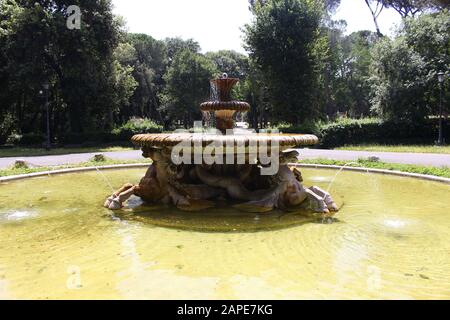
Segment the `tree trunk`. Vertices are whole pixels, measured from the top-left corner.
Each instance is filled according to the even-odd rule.
[[[371,7],[370,2],[372,0],[365,0],[365,2],[369,9],[371,13],[374,24],[375,24],[376,32],[378,36],[378,37],[382,37],[383,35],[380,30],[379,25],[377,20],[379,15],[383,9],[383,5],[379,0],[375,0],[377,4],[376,8],[374,9]],[[380,6],[381,4],[381,8]]]

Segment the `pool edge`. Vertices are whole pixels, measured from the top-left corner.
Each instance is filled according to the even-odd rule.
[[[450,185],[450,178],[441,177],[437,176],[406,172],[394,170],[381,169],[360,167],[346,167],[342,168],[342,166],[332,165],[310,164],[290,164],[290,166],[308,168],[324,169],[328,169],[348,171],[371,173],[383,174],[397,176],[413,178],[431,181],[438,182]]]

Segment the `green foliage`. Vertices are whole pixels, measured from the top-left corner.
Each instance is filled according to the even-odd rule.
[[[199,53],[201,48],[200,47],[199,43],[192,39],[184,40],[178,37],[174,38],[165,38],[164,42],[167,48],[167,56],[169,60],[169,64],[172,63],[176,56],[182,51],[188,50],[189,51],[193,53]]]
[[[56,166],[47,167],[45,166],[41,167],[25,168],[17,168],[13,167],[4,169],[0,169],[0,177],[27,174],[39,172],[53,171],[57,170],[75,168],[94,167],[124,164],[151,163],[151,161],[147,159],[135,160],[116,160],[105,158],[105,161],[94,161],[93,159],[89,161],[77,164],[72,165]]]
[[[439,93],[436,76],[438,71],[448,71],[450,66],[449,44],[450,16],[447,10],[437,11],[447,6],[446,2],[437,0],[397,1],[372,1],[394,8],[406,17],[396,39],[381,38],[367,30],[345,35],[346,22],[332,20],[332,14],[341,0],[250,0],[250,8],[255,20],[243,30],[250,57],[226,49],[202,55],[200,45],[192,39],[170,38],[161,41],[144,34],[124,33],[122,20],[113,15],[111,0],[75,0],[69,4],[79,5],[82,10],[81,30],[69,30],[66,26],[68,1],[59,0],[0,0],[0,143],[41,145],[46,129],[45,94],[39,94],[47,80],[51,86],[48,92],[52,141],[56,143],[80,143],[93,139],[104,142],[127,138],[140,129],[132,127],[128,121],[134,117],[152,119],[152,126],[169,128],[179,121],[186,127],[191,127],[194,120],[201,120],[198,105],[209,97],[209,79],[223,72],[242,80],[232,93],[235,99],[248,101],[253,106],[247,117],[252,127],[259,129],[281,122],[294,123],[281,128],[285,132],[309,132],[324,136],[329,146],[338,143],[332,134],[345,140],[358,134],[383,138],[366,124],[361,124],[362,130],[355,124],[335,124],[326,129],[319,121],[328,121],[341,112],[353,117],[379,116],[386,123],[409,123],[408,128],[424,128],[428,141],[432,135],[424,123],[428,117],[438,115]],[[448,76],[443,86],[445,108],[450,95]],[[412,18],[416,10],[424,13]]]
[[[163,83],[163,76],[166,71],[168,61],[166,44],[162,41],[156,40],[149,35],[141,34],[128,34],[125,39],[126,42],[120,44],[115,52],[116,57],[123,66],[132,67],[132,75],[137,84],[128,106],[121,109],[118,117],[120,122],[124,122],[131,117],[144,117],[161,120],[158,112],[157,112],[160,102],[157,95],[162,91]]]
[[[5,143],[13,131],[15,127],[15,123],[14,118],[12,114],[8,112],[4,113],[6,114],[0,114],[0,144],[1,144]]]
[[[343,146],[335,149],[341,150],[362,151],[389,152],[412,153],[425,153],[446,154],[450,154],[450,145],[442,146],[434,144],[380,144],[376,143],[374,144],[348,145]]]
[[[369,119],[358,120],[350,119],[325,125],[321,129],[319,135],[321,139],[321,146],[331,148],[348,144],[377,143],[391,143],[396,141],[413,142],[422,142],[433,143],[437,136],[438,128],[438,124],[435,119],[422,122],[410,123],[412,122],[386,121],[382,121],[378,119]],[[450,138],[450,126],[446,125],[447,138]]]
[[[174,120],[182,120],[186,128],[192,127],[194,120],[201,119],[199,105],[209,98],[210,88],[209,80],[218,75],[218,70],[212,61],[201,54],[195,53],[189,50],[183,50],[176,55],[164,78],[166,85],[163,92],[160,97],[162,104],[160,110],[167,118]]]
[[[227,73],[229,77],[234,78],[244,79],[247,75],[249,71],[249,63],[248,58],[246,55],[230,50],[221,50],[216,52],[208,52],[205,56],[213,61],[216,66],[217,70],[222,73]]]
[[[27,133],[25,134],[16,136],[14,143],[21,146],[40,146],[44,143],[45,139],[45,135],[40,133]]]
[[[429,75],[427,68],[427,62],[411,48],[409,48],[403,38],[392,41],[386,38],[379,42],[374,50],[372,65],[373,75],[370,80],[372,87],[372,92],[373,96],[372,101],[373,106],[372,110],[381,117],[388,119],[415,121],[422,121],[431,110],[426,100],[427,83],[433,80],[433,77]]]
[[[277,120],[299,123],[308,119],[314,119],[319,115],[320,107],[315,99],[318,77],[315,71],[316,63],[314,59],[316,42],[318,38],[319,25],[322,15],[322,9],[320,3],[304,0],[268,0],[262,5],[256,3],[253,9],[255,19],[253,23],[245,27],[246,43],[251,57],[262,72],[265,82],[268,87],[273,108],[271,116]]]
[[[233,89],[232,94],[232,98],[238,100],[244,100],[246,95],[246,89],[245,84],[249,71],[250,66],[248,57],[245,55],[232,50],[222,50],[215,52],[209,52],[204,55],[212,61],[215,65],[219,73],[226,73],[229,77],[234,78],[240,79],[240,81]]]
[[[115,72],[112,53],[119,40],[121,29],[119,22],[112,14],[111,0],[102,1],[80,0],[69,3],[60,0],[40,1],[24,1],[6,0],[0,2],[1,25],[0,38],[0,115],[10,111],[14,114],[18,133],[41,132],[45,119],[42,106],[44,102],[39,93],[45,80],[50,83],[49,99],[54,136],[68,131],[77,132],[112,128],[111,107],[115,109],[117,102],[118,84]],[[81,30],[69,30],[66,25],[67,7],[74,3],[82,8]],[[121,98],[126,99],[126,95]]]
[[[374,45],[377,39],[376,33],[368,31],[363,31],[355,32],[347,36],[344,35],[346,23],[342,21],[330,23],[329,27],[323,28],[322,32],[325,43],[320,51],[322,56],[320,65],[321,71],[321,89],[319,94],[322,98],[326,113],[329,117],[334,118],[338,112],[347,112],[351,117],[370,116],[370,103],[369,99],[370,87],[368,83],[369,74],[369,67],[371,59],[370,50]]]
[[[370,143],[374,143],[385,144],[398,142],[409,143],[433,143],[437,139],[438,125],[437,119],[432,119],[422,122],[418,122],[414,123],[402,121],[386,121],[376,118],[369,118],[357,119],[343,118],[331,123],[307,122],[301,125],[295,126],[284,124],[277,126],[278,130],[284,133],[301,133],[314,134],[319,137],[321,148],[333,148],[346,145],[354,145]],[[450,124],[444,123],[445,140],[450,140]]]
[[[395,10],[403,17],[413,16],[419,12],[423,12],[427,10],[432,10],[441,9],[447,6],[447,8],[449,3],[445,4],[445,0],[379,0],[383,5],[384,7],[388,8],[392,8]]]
[[[64,155],[78,153],[87,153],[108,152],[125,151],[129,151],[133,150],[133,149],[128,141],[123,143],[103,144],[96,143],[92,146],[83,146],[71,147],[66,146],[63,148],[54,148],[47,150],[41,147],[40,148],[32,147],[16,147],[0,148],[0,157],[11,157],[34,156],[57,155]]]
[[[437,14],[422,15],[418,18],[409,18],[404,21],[404,26],[396,40],[385,38],[377,43],[373,51],[371,67],[372,107],[374,112],[385,119],[413,121],[422,121],[428,115],[437,114],[439,94],[436,72],[450,70],[450,58],[448,54],[450,47],[450,15],[448,11],[443,11]],[[449,82],[447,77],[444,90],[449,98]]]
[[[422,174],[431,175],[448,178],[450,178],[450,168],[446,167],[435,167],[414,165],[398,164],[392,163],[376,162],[364,159],[360,159],[352,163],[348,163],[348,161],[343,161],[327,159],[310,159],[299,161],[300,163],[311,164],[333,165],[342,166],[346,165],[352,167],[361,167],[379,169],[391,170]],[[80,167],[94,167],[110,165],[124,164],[147,163],[152,161],[147,159],[135,160],[114,160],[106,158],[104,160],[99,162],[92,160],[82,163],[74,165],[57,166],[49,167],[21,168],[15,168],[13,167],[5,169],[0,169],[0,177],[24,174],[47,171]]]
[[[328,159],[322,159],[311,159],[299,161],[300,163],[309,164],[333,165],[340,166],[359,167],[397,171],[437,176],[441,177],[450,178],[450,167],[436,167],[426,166],[412,165],[391,163],[387,163],[365,159],[358,159],[357,161],[350,163],[348,161],[344,161]]]
[[[114,91],[114,96],[113,98],[114,106],[111,111],[118,113],[121,108],[125,108],[129,107],[131,103],[130,99],[139,83],[133,78],[132,73],[134,69],[132,67],[126,66],[121,65],[118,61],[114,61],[113,67]]]
[[[132,136],[136,134],[149,133],[161,133],[163,130],[163,126],[159,125],[153,121],[148,119],[136,118],[132,118],[124,124],[112,130],[113,137],[114,135],[117,141],[128,141]]]
[[[320,135],[323,124],[321,121],[311,121],[309,122],[305,122],[301,124],[297,125],[292,125],[288,123],[282,123],[268,130],[274,129],[278,129],[277,130],[282,133],[297,134],[297,133],[308,134]]]
[[[381,132],[382,120],[368,118],[359,120],[353,119],[342,119],[332,123],[327,124],[320,128],[319,135],[321,139],[321,145],[331,148],[345,144],[352,143],[356,144],[369,141],[375,141]]]
[[[97,154],[95,155],[90,160],[90,161],[98,163],[98,162],[102,162],[106,161],[106,157],[102,154]]]

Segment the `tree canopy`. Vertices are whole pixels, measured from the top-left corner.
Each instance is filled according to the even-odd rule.
[[[413,121],[422,121],[427,115],[436,114],[439,96],[437,81],[437,73],[441,71],[446,72],[450,67],[450,57],[448,53],[450,49],[450,15],[447,10],[436,14],[428,15],[423,15],[418,18],[409,18],[404,21],[404,25],[396,39],[392,40],[385,38],[375,46],[371,63],[372,74],[371,83],[373,88],[372,97],[373,110],[379,115],[385,118]]]
[[[174,57],[172,63],[164,77],[166,85],[161,95],[162,104],[160,109],[166,119],[175,120],[173,119],[183,120],[184,125],[188,127],[192,125],[194,120],[201,119],[199,108],[200,104],[209,98],[210,89],[209,80],[218,75],[218,70],[212,61],[203,56],[188,49],[185,49],[178,52]]]
[[[299,123],[305,120],[316,118],[319,111],[313,95],[317,81],[317,75],[315,71],[316,64],[314,58],[316,42],[318,38],[319,25],[321,20],[322,8],[316,3],[305,0],[268,0],[262,5],[256,4],[253,10],[255,17],[254,23],[245,27],[247,49],[264,76],[271,97],[273,108],[273,118],[280,120],[291,120],[295,123]]]
[[[364,30],[348,34],[346,22],[333,20],[333,13],[340,4],[340,0],[251,0],[248,5],[255,19],[242,30],[248,55],[229,50],[203,53],[199,43],[193,39],[172,38],[156,39],[150,35],[125,32],[123,19],[112,14],[111,0],[77,0],[69,3],[81,7],[80,29],[67,27],[69,2],[62,0],[0,0],[0,145],[18,136],[29,137],[28,141],[42,141],[46,126],[45,97],[48,96],[52,142],[82,141],[86,134],[108,133],[130,123],[145,123],[147,129],[172,128],[180,125],[191,126],[194,120],[200,120],[199,104],[209,98],[209,80],[223,72],[242,80],[233,92],[234,98],[249,101],[252,106],[247,119],[255,129],[282,123],[297,125],[329,120],[343,114],[352,117],[376,116],[393,120],[414,122],[438,115],[439,100],[438,71],[448,74],[449,66],[450,35],[448,1],[434,0],[365,0],[376,20],[377,15],[385,8],[393,8],[403,16],[402,25],[393,39],[376,32]],[[444,101],[448,101],[448,76],[443,85]],[[45,83],[50,85],[47,93],[44,87]]]

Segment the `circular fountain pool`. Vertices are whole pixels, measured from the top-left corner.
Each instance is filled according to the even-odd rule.
[[[162,207],[141,207],[114,213],[101,207],[105,195],[111,190],[97,172],[88,172],[30,179],[2,184],[0,190],[0,298],[102,298],[232,299],[371,298],[425,298],[450,299],[450,265],[450,187],[445,184],[395,176],[350,172],[341,173],[331,188],[344,205],[333,224],[324,224],[316,217],[303,212],[273,213],[266,216],[240,215],[219,208],[210,213],[183,213]],[[306,184],[327,188],[336,172],[332,170],[302,169]],[[142,169],[103,171],[115,188],[126,182],[138,182],[143,173]]]

